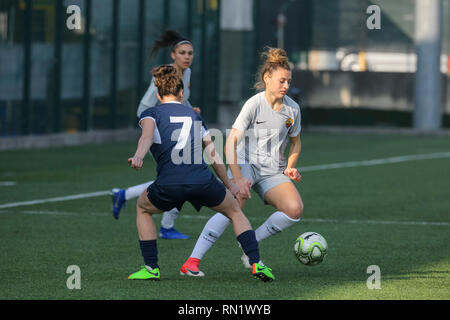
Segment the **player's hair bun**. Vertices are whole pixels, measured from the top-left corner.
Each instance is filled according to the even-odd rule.
[[[162,65],[156,67],[152,70],[152,74],[155,78],[156,79],[168,78],[169,77],[178,75],[175,67],[171,65]]]
[[[263,61],[264,61],[258,72],[257,77],[257,83],[253,86],[257,89],[265,90],[264,76],[267,72],[270,74],[278,68],[282,68],[291,71],[291,65],[288,58],[286,51],[280,48],[276,48],[266,47],[265,50],[261,54]]]
[[[154,83],[158,90],[159,95],[162,97],[168,95],[178,95],[181,89],[183,89],[183,85],[182,80],[177,71],[175,67],[171,65],[164,65],[153,68],[152,73],[154,79]]]
[[[277,48],[268,48],[268,51],[262,53],[262,56],[266,58],[266,62],[268,63],[277,64],[281,64],[288,63],[289,61],[286,53],[283,49]]]

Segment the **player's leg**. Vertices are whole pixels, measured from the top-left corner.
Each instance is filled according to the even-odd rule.
[[[219,212],[215,212],[217,213],[211,217],[205,225],[200,235],[190,256],[182,266],[179,273],[192,276],[204,276],[203,272],[199,270],[199,265],[201,260],[206,253],[213,245],[222,234],[231,222],[226,216]],[[252,171],[250,165],[241,165],[241,171],[242,175],[253,182]],[[245,204],[245,200],[240,200],[239,203],[241,210]],[[235,182],[230,171],[228,171],[228,175],[232,182]]]
[[[140,241],[141,240],[156,240],[157,238],[156,226],[153,220],[153,214],[162,213],[162,211],[155,206],[155,205],[151,203],[148,197],[148,192],[143,192],[139,198],[137,202],[136,208],[137,212],[137,228]]]
[[[161,225],[159,234],[162,239],[189,239],[189,236],[184,234],[180,232],[176,229],[174,227],[175,220],[176,220],[179,214],[178,208],[174,208],[170,210],[163,213],[163,216],[161,220]]]
[[[116,219],[118,219],[120,214],[121,209],[126,205],[126,201],[140,196],[154,181],[151,181],[146,183],[130,187],[126,189],[118,189],[116,188],[112,190],[112,200],[113,214]],[[159,235],[163,239],[188,239],[188,236],[180,232],[174,228],[174,223],[178,216],[179,212],[175,207],[173,209],[163,213],[163,216],[161,220],[161,226]]]
[[[290,180],[286,176],[277,175],[259,182],[255,187],[256,192],[264,199],[265,203],[273,205],[277,210],[260,226],[255,230],[256,238],[258,242],[278,233],[290,226],[300,221],[303,210],[303,202],[297,190]],[[241,260],[246,268],[252,268],[245,253],[241,256]]]
[[[274,206],[277,210],[259,227],[255,231],[258,242],[276,234],[299,221],[300,221],[304,207],[301,197],[293,183],[289,182],[285,182],[271,188],[264,193],[264,198],[265,202]]]
[[[251,227],[250,223],[240,208],[238,203],[227,189],[226,197],[220,205],[212,208],[212,209],[222,213],[230,219],[233,225],[234,233],[236,234],[236,238],[245,254],[249,257],[249,261],[253,268],[252,274],[263,281],[271,281],[275,279],[270,269],[263,264],[260,258],[259,247],[255,236],[255,232]]]
[[[147,189],[154,181],[151,181],[146,183],[138,185],[133,186],[125,189],[120,189],[116,188],[112,189],[112,201],[113,215],[118,220],[121,209],[126,205],[126,201],[135,198],[139,197],[142,193],[146,191]]]
[[[162,213],[162,210],[158,209],[155,205],[150,202],[147,191],[144,191],[138,199],[136,208],[137,212],[137,227],[141,252],[145,264],[139,271],[132,274],[127,279],[136,280],[160,280],[160,273],[157,256],[158,252],[157,247],[157,234],[155,224],[153,220],[153,214]]]
[[[222,234],[231,222],[232,221],[220,212],[216,212],[208,221],[205,225],[200,235],[190,256],[185,262],[180,269],[180,274],[184,275],[195,276],[199,277],[204,276],[204,273],[199,269],[199,265],[201,260],[206,253],[212,246],[216,241]]]
[[[196,259],[201,260],[206,253],[216,241],[222,234],[228,226],[230,224],[231,220],[221,213],[217,211],[208,221],[205,225],[199,237],[190,257]],[[241,210],[245,204],[245,200],[241,200],[240,205]]]

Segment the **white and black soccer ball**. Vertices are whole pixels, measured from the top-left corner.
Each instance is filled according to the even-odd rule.
[[[310,266],[319,264],[323,261],[327,253],[328,245],[326,239],[318,233],[314,232],[305,232],[298,237],[295,242],[294,249],[294,253],[297,258],[302,264]]]

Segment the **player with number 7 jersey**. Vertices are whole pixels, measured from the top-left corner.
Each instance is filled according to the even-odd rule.
[[[138,271],[128,277],[132,280],[160,280],[160,272],[158,263],[157,236],[153,215],[176,208],[180,210],[187,200],[198,211],[205,206],[222,213],[231,220],[238,241],[253,267],[252,275],[265,282],[274,280],[271,269],[265,266],[260,259],[258,243],[250,224],[240,208],[236,198],[241,191],[228,177],[223,160],[215,150],[214,145],[202,118],[194,111],[180,103],[183,97],[183,84],[174,67],[167,64],[154,69],[155,84],[158,89],[158,98],[162,104],[143,112],[139,124],[143,130],[134,156],[128,159],[131,167],[138,170],[142,168],[145,155],[150,151],[157,163],[157,178],[139,198],[137,205],[137,225],[141,250],[145,265]],[[203,158],[204,147],[213,168],[221,182],[215,176],[209,169]],[[200,272],[193,271],[190,275],[203,276]]]
[[[177,101],[172,101],[146,110],[141,116],[139,123],[140,126],[144,119],[151,119],[155,122],[154,137],[154,141],[150,149],[150,152],[157,163],[157,167],[158,183],[166,185],[182,184],[186,183],[195,184],[206,184],[210,179],[212,174],[208,168],[202,156],[202,140],[208,132],[207,128],[202,117],[190,108],[185,106]]]

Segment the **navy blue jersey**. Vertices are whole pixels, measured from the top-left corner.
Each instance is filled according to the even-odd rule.
[[[154,141],[150,149],[150,151],[157,163],[157,180],[160,185],[183,184],[201,184],[208,183],[213,175],[204,161],[202,156],[203,152],[202,143],[203,136],[207,133],[207,129],[201,116],[190,108],[180,103],[171,102],[159,105],[148,109],[141,114],[140,122],[146,118],[152,118],[155,122]]]

